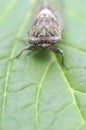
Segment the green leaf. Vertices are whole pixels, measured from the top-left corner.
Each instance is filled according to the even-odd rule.
[[[21,0],[23,1],[17,0],[4,0],[0,2],[0,32],[1,30],[0,37],[0,72],[0,130],[86,130],[86,37],[86,0],[74,0],[70,1],[68,0],[64,0],[64,25],[63,42],[57,46],[63,49],[65,54],[65,63],[69,69],[64,68],[61,63],[61,55],[55,54],[49,50],[32,52],[33,51],[28,51],[24,52],[20,58],[15,60],[8,60],[18,54],[18,53],[25,45],[16,39],[21,38],[29,37],[27,33],[33,20],[33,15],[35,14],[39,1],[35,0]],[[52,2],[57,6],[57,0]]]

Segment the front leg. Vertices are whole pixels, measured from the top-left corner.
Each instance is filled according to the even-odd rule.
[[[53,52],[58,53],[62,55],[62,63],[64,66],[64,54],[63,50],[59,48],[51,47],[51,49]]]
[[[17,38],[18,41],[20,41],[26,45],[28,45],[29,39],[28,38],[20,39],[22,38]]]
[[[38,49],[34,46],[27,46],[25,47],[19,52],[17,56],[12,59],[19,58],[20,57],[22,53],[26,50],[34,50]]]

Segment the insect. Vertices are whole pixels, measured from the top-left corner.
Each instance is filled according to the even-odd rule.
[[[62,37],[63,28],[61,20],[59,16],[60,15],[55,14],[55,11],[48,6],[50,5],[46,5],[42,7],[36,17],[31,27],[29,34],[29,38],[27,38],[27,41],[31,44],[33,45],[29,46],[29,45],[22,49],[16,57],[17,58],[26,50],[37,50],[43,48],[41,49],[46,49],[48,48],[53,51],[53,52],[58,53],[62,55],[62,64],[64,64],[64,53],[62,49],[58,48],[55,47],[55,44],[60,42],[62,41],[61,37]]]

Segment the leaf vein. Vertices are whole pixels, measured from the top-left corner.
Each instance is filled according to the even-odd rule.
[[[60,70],[65,81],[71,93],[76,107],[79,114],[82,119],[83,123],[85,123],[85,120],[83,115],[79,107],[75,97],[74,92],[68,80],[67,79],[65,74],[63,70],[62,72],[62,69],[59,64],[59,61],[58,63],[55,53],[53,57],[53,58],[56,63],[57,63]]]
[[[50,62],[49,63],[45,69],[39,84],[38,87],[36,99],[36,126],[38,130],[39,128],[39,103],[40,95],[43,84],[45,78],[53,62],[53,60]]]
[[[10,60],[8,61],[8,65],[7,65],[6,77],[5,77],[5,87],[4,87],[4,93],[3,93],[3,96],[4,98],[3,98],[3,102],[2,102],[2,129],[4,129],[5,126],[4,125],[5,112],[4,111],[5,111],[5,106],[6,106],[7,88],[8,88],[8,80],[9,80],[9,76],[11,71],[11,67],[12,67],[12,61]],[[31,11],[33,12],[32,10],[30,10],[30,8],[28,9],[28,12],[26,14],[23,20],[23,23],[21,23],[19,30],[16,36],[18,37],[18,36],[21,36],[25,28],[27,25],[29,17],[31,17]],[[11,60],[12,56],[13,56],[16,48],[16,44],[18,43],[16,41],[14,42],[13,47],[9,57]],[[30,6],[33,9],[32,6],[34,6],[36,2],[36,1],[34,2],[33,0],[31,4],[32,4],[32,6]],[[33,3],[34,3],[34,4]]]
[[[12,9],[14,8],[12,7],[16,7],[15,6],[18,1],[16,0],[15,1],[11,1],[9,5],[9,2],[6,6],[4,11],[0,17],[0,23],[2,23],[11,10]]]
[[[84,49],[78,48],[75,46],[66,44],[62,44],[62,46],[67,47],[79,52],[84,55],[86,55],[86,51],[82,50]]]

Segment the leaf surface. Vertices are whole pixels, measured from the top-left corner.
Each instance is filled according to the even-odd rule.
[[[69,69],[64,68],[61,63],[61,56],[52,52],[48,50],[38,51],[28,51],[24,52],[20,58],[15,60],[8,60],[16,55],[25,45],[18,40],[20,38],[28,37],[27,33],[29,29],[33,19],[33,15],[35,14],[39,1],[35,0],[21,0],[23,1],[17,0],[13,1],[9,0],[4,1],[0,1],[0,43],[1,41],[0,48],[0,130],[86,130],[86,18],[86,0],[74,0],[70,1],[68,0],[64,0],[64,25],[63,42],[57,46],[64,50],[65,56],[65,63]],[[53,3],[57,5],[57,0]]]

